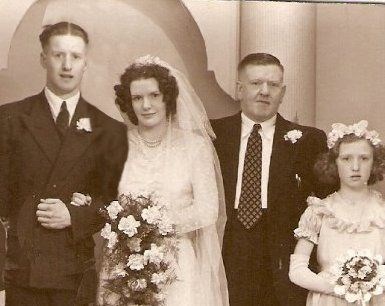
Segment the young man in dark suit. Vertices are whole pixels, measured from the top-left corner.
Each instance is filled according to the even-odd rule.
[[[258,53],[246,56],[238,66],[239,80],[237,85],[241,108],[241,112],[232,116],[211,121],[217,137],[215,145],[220,160],[225,190],[228,219],[224,236],[223,255],[226,270],[231,306],[297,306],[305,304],[305,293],[291,284],[288,277],[289,257],[294,247],[293,232],[306,205],[306,198],[313,192],[317,193],[317,183],[312,170],[317,154],[326,150],[326,137],[324,132],[315,128],[302,126],[284,119],[278,111],[286,90],[283,80],[284,69],[279,60],[270,54]]]
[[[66,22],[61,22],[45,28],[39,37],[42,46],[41,63],[46,72],[46,87],[39,94],[0,107],[0,206],[1,216],[7,218],[9,223],[5,272],[6,306],[69,306],[87,304],[95,300],[96,276],[94,264],[94,242],[91,235],[101,228],[103,221],[98,214],[98,208],[116,197],[117,187],[127,153],[127,142],[125,126],[111,118],[84,100],[80,94],[81,81],[87,66],[88,35],[80,26]],[[93,200],[89,206],[79,207],[70,204],[74,192],[89,194]]]

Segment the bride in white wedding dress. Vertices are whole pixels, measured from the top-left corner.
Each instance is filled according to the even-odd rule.
[[[119,194],[137,193],[154,193],[167,203],[169,216],[176,225],[179,243],[177,275],[178,279],[167,288],[165,306],[218,306],[229,305],[226,280],[221,254],[221,241],[223,234],[225,219],[225,212],[222,182],[216,154],[210,138],[214,136],[202,103],[185,77],[178,71],[156,57],[146,56],[134,61],[125,71],[120,80],[120,84],[115,86],[116,101],[123,115],[130,120],[128,134],[129,152],[119,186]],[[111,305],[102,283],[110,278],[107,272],[109,266],[108,255],[104,254],[97,302],[102,305]]]

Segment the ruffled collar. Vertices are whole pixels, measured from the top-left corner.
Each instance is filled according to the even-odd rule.
[[[342,215],[342,213],[338,211],[337,207],[343,200],[340,195],[336,192],[330,195],[326,198],[322,200],[315,197],[308,197],[308,205],[313,207],[318,215],[320,215],[325,218],[330,228],[338,230],[340,232],[356,233],[365,232],[369,232],[377,228],[385,229],[385,203],[380,193],[376,191],[371,190],[368,200],[367,207],[363,212],[362,218],[358,221],[353,221]]]

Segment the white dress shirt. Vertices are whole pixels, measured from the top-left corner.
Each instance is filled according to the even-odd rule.
[[[44,92],[50,107],[51,113],[55,122],[58,116],[63,101],[66,101],[67,108],[69,113],[69,124],[71,121],[73,116],[80,97],[80,92],[77,93],[73,96],[69,98],[65,99],[63,99],[54,94],[53,92],[46,87],[45,86]]]
[[[262,141],[262,162],[261,185],[261,200],[262,208],[267,208],[267,192],[269,177],[269,171],[273,140],[275,129],[276,115],[271,118],[263,122],[259,123],[262,127],[259,131]],[[242,120],[241,129],[241,135],[239,155],[239,159],[237,180],[235,200],[234,208],[237,209],[239,204],[239,199],[241,191],[243,170],[246,151],[247,145],[248,140],[253,128],[254,124],[258,123],[253,121],[246,116],[242,112],[241,116]]]

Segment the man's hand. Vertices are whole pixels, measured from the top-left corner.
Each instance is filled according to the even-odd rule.
[[[38,208],[36,214],[38,220],[42,226],[48,229],[63,229],[67,227],[71,226],[71,217],[67,207],[60,199],[53,199],[49,198],[47,199],[41,199],[37,207]]]

